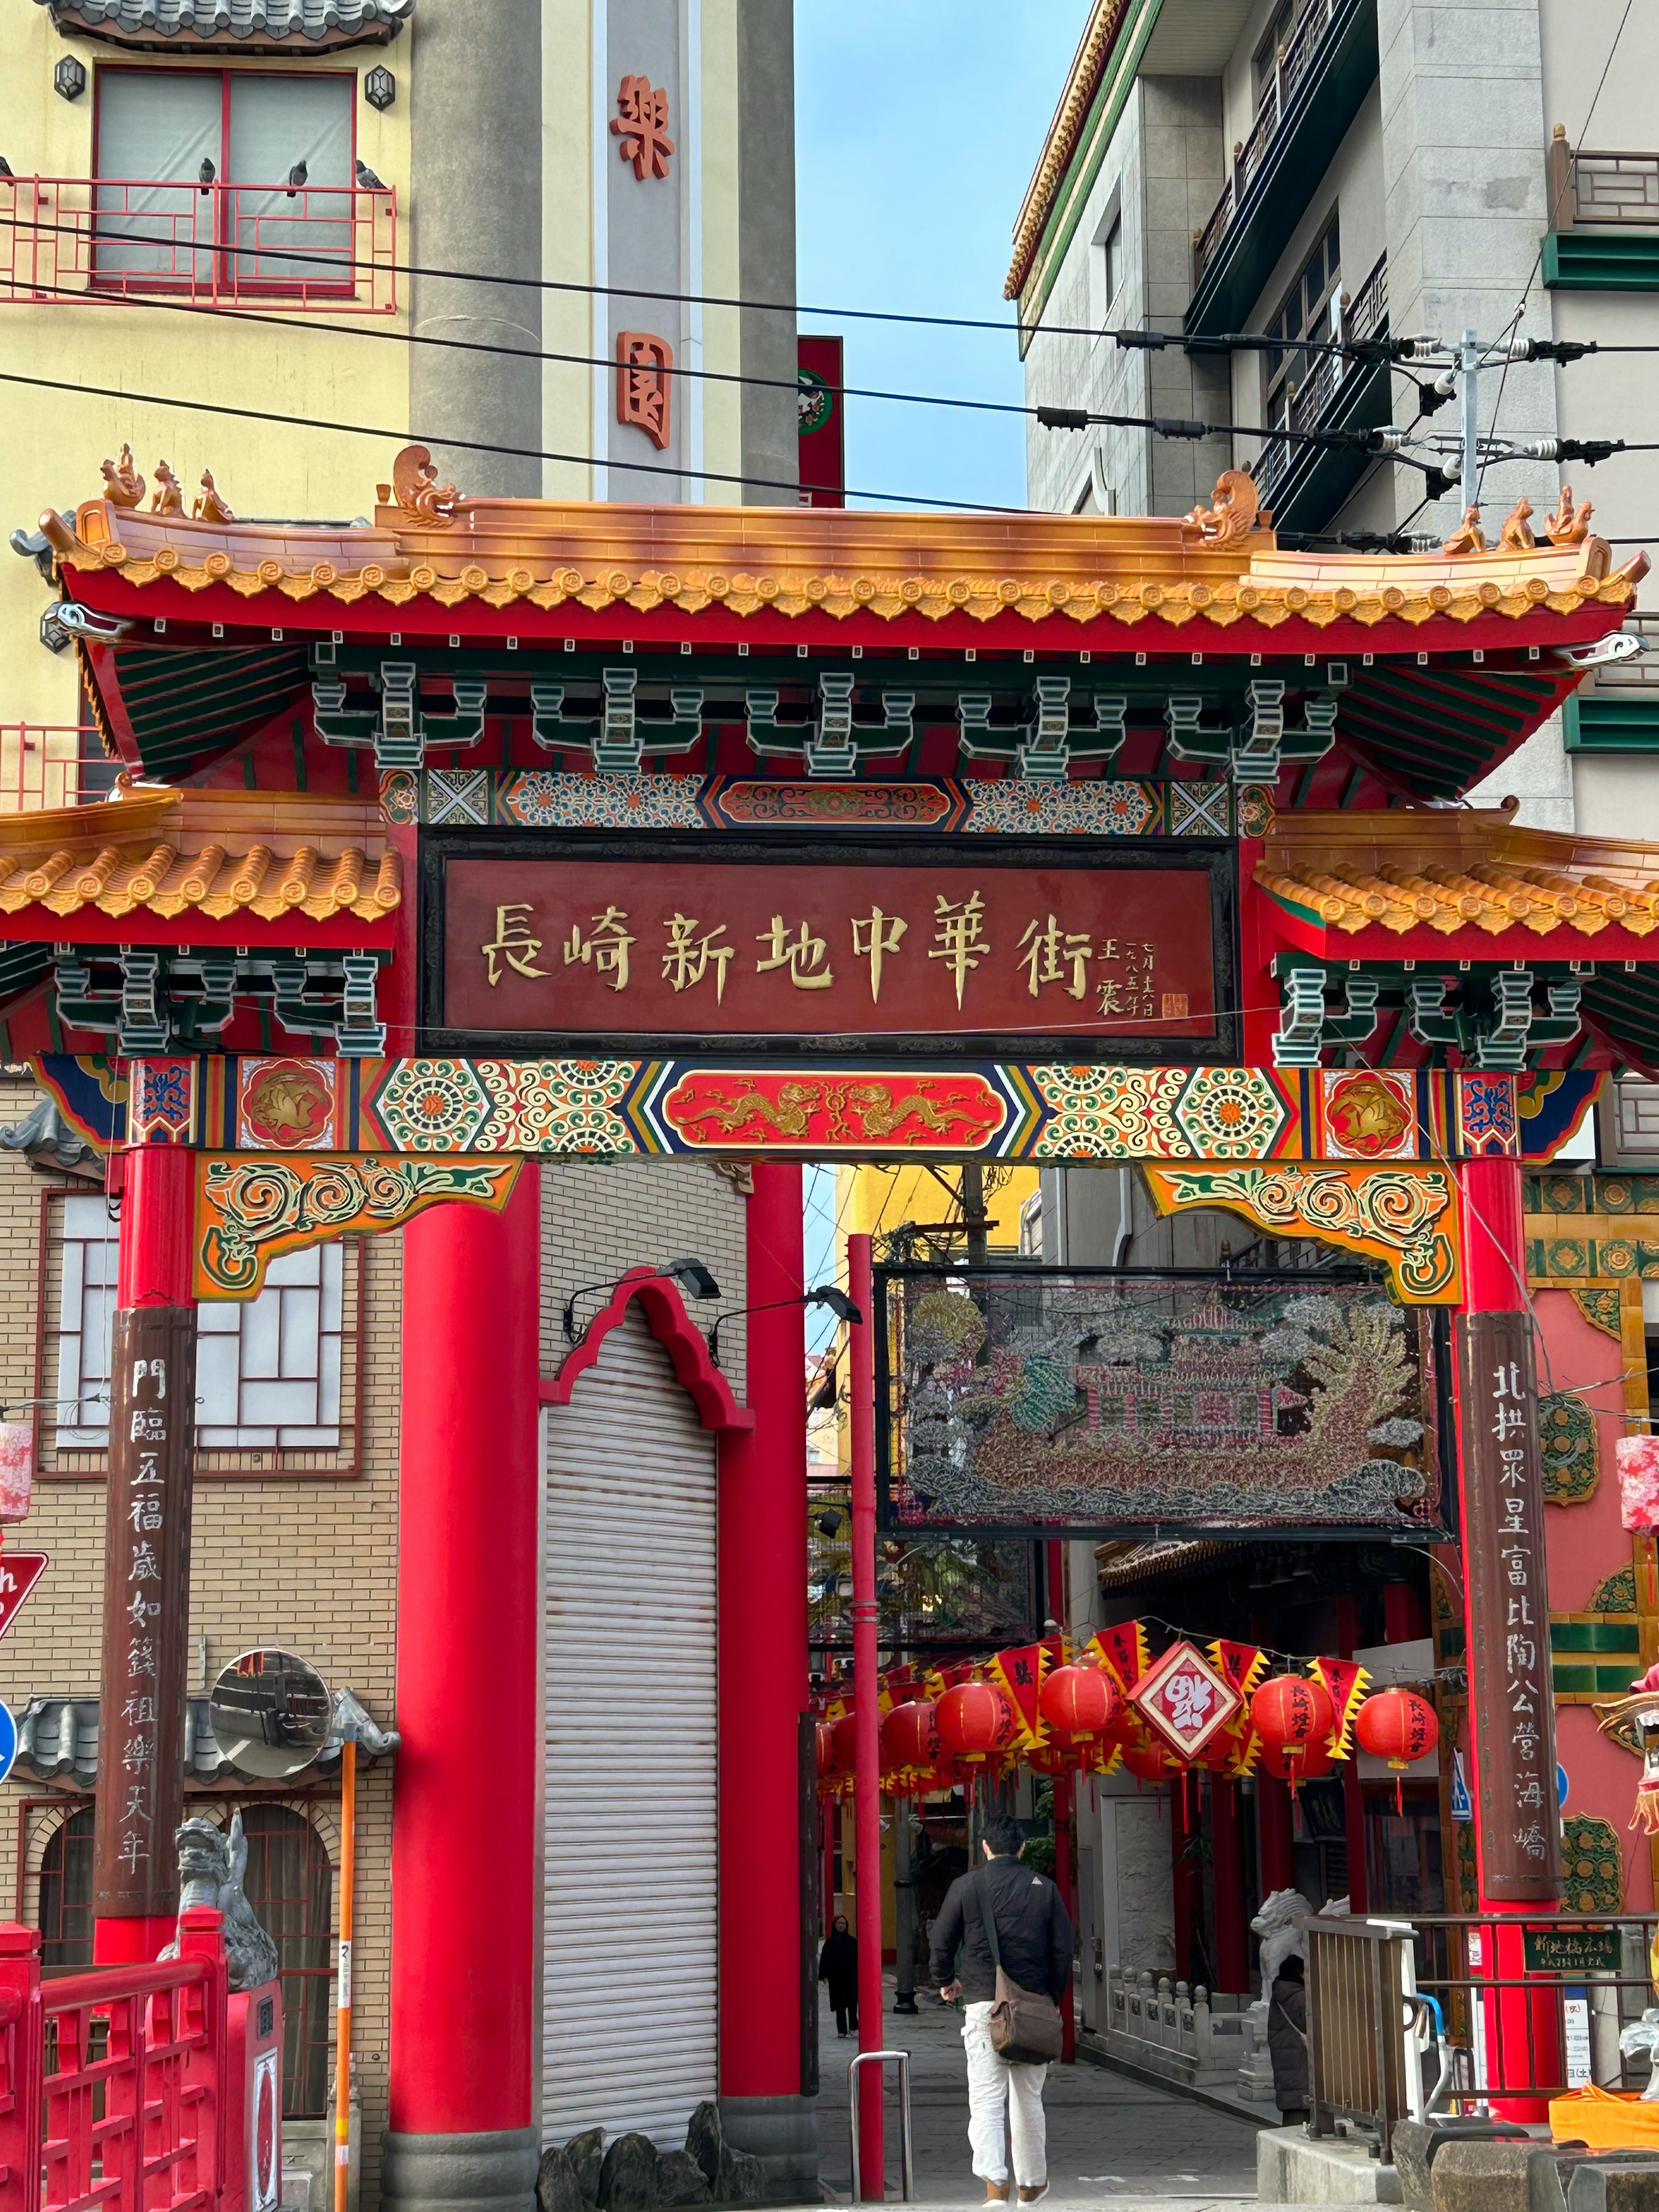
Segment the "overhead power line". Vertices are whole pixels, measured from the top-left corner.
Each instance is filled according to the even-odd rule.
[[[814,307],[796,303],[547,277],[531,277],[371,258],[301,246],[246,248],[213,238],[181,240],[173,232],[149,232],[127,226],[116,229],[31,219],[14,214],[0,216],[0,227],[29,234],[59,234],[117,247],[154,244],[191,257],[254,258],[260,253],[285,263],[313,265],[326,271],[397,275],[507,289],[522,289],[770,313],[1028,337],[1046,336],[1109,339],[1127,350],[1163,350],[1173,346],[1193,355],[1267,351],[1400,363],[1424,360],[1445,346],[1434,337],[1353,339],[1280,338],[1255,331],[1194,335],[1129,327],[1043,325],[1025,325],[995,319],[928,315],[890,310]],[[1574,360],[1584,353],[1659,350],[1652,348],[1584,342],[1561,343],[1551,357]],[[87,289],[29,283],[27,289],[88,297]],[[127,304],[161,304],[148,295]]]

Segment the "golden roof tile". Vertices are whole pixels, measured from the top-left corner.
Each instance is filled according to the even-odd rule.
[[[959,612],[985,623],[1012,610],[1033,624],[1117,622],[1137,633],[1199,623],[1224,630],[1244,617],[1271,629],[1295,616],[1320,628],[1345,618],[1370,628],[1389,618],[1464,624],[1481,616],[1578,615],[1589,602],[1622,610],[1648,566],[1643,551],[1615,570],[1606,540],[1399,556],[1280,552],[1244,472],[1228,471],[1212,505],[1183,518],[1076,517],[1049,514],[915,514],[787,507],[653,507],[459,497],[434,511],[410,476],[414,447],[399,454],[373,524],[343,528],[221,522],[121,507],[101,497],[81,504],[73,531],[53,512],[40,519],[62,571],[112,571],[139,589],[164,579],[191,592],[223,581],[246,599],[359,601],[372,595],[393,608],[423,596],[447,608],[474,599],[498,611],[668,607],[690,618],[714,607],[744,618],[763,612],[937,621]]]
[[[216,921],[241,912],[268,922],[297,914],[319,922],[349,912],[366,921],[382,919],[402,903],[401,858],[385,836],[374,801],[297,794],[186,789],[140,790],[123,783],[111,800],[97,806],[0,817],[0,913],[13,914],[33,905],[64,920],[88,908],[115,919],[143,909],[168,920],[193,909]]]

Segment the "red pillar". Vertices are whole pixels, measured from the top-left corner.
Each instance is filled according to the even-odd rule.
[[[871,1238],[862,1234],[848,1237],[848,1291],[864,1320],[849,1327],[851,1364],[850,1441],[855,1741],[856,1936],[859,1946],[859,2038],[860,2052],[883,2048],[881,1959],[882,1955],[878,1608],[875,1584],[874,1322]],[[883,2115],[878,2069],[860,2069],[860,2181],[864,2199],[880,2202],[884,2197]]]
[[[1356,1749],[1341,1765],[1350,1909],[1358,1917],[1369,1911],[1364,1804]],[[1358,1639],[1358,1608],[1354,1598],[1347,1595],[1335,1600],[1340,1658],[1352,1660]]]
[[[116,1316],[113,1331],[94,1893],[95,1963],[150,1961],[175,1935],[178,1890],[173,1834],[181,1820],[189,1604],[190,1528],[193,1434],[195,1317],[192,1265],[194,1154],[188,1147],[167,1144],[137,1147],[117,1156],[122,1170]],[[154,1724],[123,1723],[123,1708],[135,1692],[154,1696]],[[155,1579],[144,1576],[136,1554],[140,1548],[157,1563]],[[167,1377],[158,1398],[153,1370],[159,1363]],[[143,1528],[134,1516],[142,1502]]]
[[[415,2209],[463,2197],[528,2208],[539,2157],[532,2122],[538,1731],[538,1409],[539,1249],[538,1171],[526,1162],[501,1214],[471,1204],[439,1206],[404,1228],[401,1459],[398,1597],[397,1717],[402,1740],[395,1769],[392,1875],[391,2080],[383,2194],[387,2204]],[[493,1758],[482,1802],[475,1722],[487,1714]]]
[[[1471,1690],[1468,1709],[1480,1910],[1498,1923],[1471,1942],[1470,1967],[1504,1983],[1524,1984],[1525,1966],[1520,1927],[1502,1925],[1504,1918],[1559,1906],[1547,1881],[1530,1884],[1532,1893],[1516,1899],[1511,1861],[1502,1877],[1504,1894],[1494,1894],[1504,1838],[1488,1826],[1511,1816],[1510,1803],[1489,1808],[1485,1801],[1497,1761],[1482,1758],[1488,1735],[1509,1727],[1504,1640],[1510,1631],[1535,1638],[1536,1722],[1543,1740],[1537,1763],[1553,1784],[1555,1764],[1549,1678],[1547,1591],[1543,1586],[1541,1501],[1535,1475],[1518,1509],[1526,1528],[1521,1537],[1503,1536],[1504,1557],[1482,1568],[1491,1498],[1480,1497],[1474,1454],[1479,1432],[1470,1425],[1487,1420],[1488,1407],[1465,1403],[1462,1359],[1454,1364],[1458,1399],[1458,1463],[1464,1539],[1464,1622]],[[1489,1156],[1462,1165],[1463,1316],[1523,1316],[1526,1302],[1521,1162]],[[1562,2065],[1551,1992],[1516,1986],[1487,1999],[1489,2079],[1498,2087],[1560,2080]],[[1516,2098],[1493,2101],[1499,2117],[1530,2121],[1548,2117],[1546,2100]],[[1524,1327],[1514,1340],[1522,1357],[1528,1419],[1535,1425],[1535,1390],[1529,1334]],[[1521,1596],[1498,1571],[1512,1544],[1529,1552]],[[1559,1826],[1559,1814],[1550,1787],[1541,1817]],[[1498,1699],[1479,1694],[1483,1674],[1499,1687]],[[1500,1663],[1495,1670],[1484,1661],[1495,1644]]]
[[[1249,1987],[1249,1951],[1238,1783],[1212,1773],[1210,1783],[1212,1816],[1212,1852],[1215,1909],[1215,1968],[1219,1989],[1230,1992],[1246,1992]]]
[[[1068,1773],[1053,1778],[1053,1819],[1056,1886],[1073,1928],[1076,1929],[1078,1913],[1073,1851],[1073,1832],[1077,1778]],[[1064,1628],[1069,1629],[1069,1611],[1063,1541],[1050,1539],[1046,1542],[1045,1577],[1048,1614]],[[1074,1988],[1069,1981],[1060,2003],[1063,2026],[1062,2063],[1074,2062],[1076,2023]]]
[[[816,2108],[802,2099],[802,1866],[798,1753],[799,1717],[808,1704],[806,1423],[802,1175],[799,1163],[756,1163],[746,1211],[746,1305],[763,1309],[747,1316],[747,1401],[755,1425],[722,1438],[719,1489],[720,2083],[723,2124],[735,2145],[765,2159],[775,2183],[817,2182]]]
[[[1294,1886],[1293,1831],[1289,1785],[1259,1771],[1255,1778],[1259,1863],[1263,1897]]]

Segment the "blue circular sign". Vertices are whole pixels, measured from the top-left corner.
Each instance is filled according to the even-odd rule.
[[[1565,1766],[1558,1762],[1556,1771],[1559,1809],[1565,1811],[1567,1805],[1569,1791],[1569,1778]]]
[[[9,1707],[0,1701],[0,1781],[4,1781],[9,1775],[15,1760],[18,1746],[18,1735],[15,1720]]]

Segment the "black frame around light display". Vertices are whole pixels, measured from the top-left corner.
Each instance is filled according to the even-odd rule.
[[[874,1269],[876,1444],[879,1526],[891,1534],[994,1537],[1157,1538],[1181,1534],[1246,1537],[1269,1529],[1300,1540],[1393,1538],[1417,1544],[1448,1540],[1453,1533],[1455,1489],[1444,1315],[1437,1308],[1399,1306],[1376,1271],[1362,1267],[1300,1270],[1069,1267],[888,1265]],[[1400,1315],[1412,1382],[1409,1414],[1383,1417],[1420,1419],[1423,1431],[1408,1472],[1424,1486],[1413,1510],[1334,1512],[1324,1519],[1261,1510],[1230,1516],[1188,1504],[1176,1510],[1152,1499],[1153,1510],[1096,1512],[1069,1509],[1027,1517],[958,1517],[939,1509],[923,1485],[912,1492],[903,1457],[902,1350],[899,1341],[905,1285],[916,1283],[981,1285],[993,1297],[998,1289],[1041,1296],[1044,1286],[1115,1283],[1171,1287],[1173,1292],[1229,1294],[1242,1313],[1251,1293],[1284,1293],[1290,1298],[1344,1293],[1348,1304],[1389,1309]],[[1214,1454],[1217,1440],[1195,1428],[1192,1451]],[[1368,1462],[1373,1493],[1386,1448],[1380,1445]],[[994,1358],[985,1361],[990,1398],[1000,1385]],[[1292,1393],[1285,1408],[1295,1420],[1294,1404],[1314,1404],[1310,1395]],[[1075,1416],[1050,1432],[1048,1443],[1079,1424]],[[995,1316],[981,1351],[997,1349]],[[1286,1456],[1298,1431],[1285,1430]],[[1073,1376],[1073,1404],[1085,1394]]]

